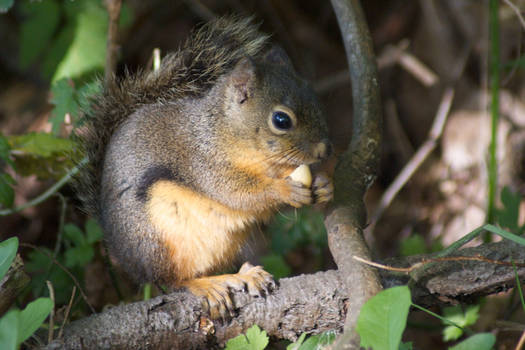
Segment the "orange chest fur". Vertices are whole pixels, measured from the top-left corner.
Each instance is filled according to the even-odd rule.
[[[174,271],[180,280],[186,279],[210,272],[231,262],[245,242],[250,229],[255,222],[265,218],[260,215],[256,218],[255,214],[231,209],[217,202],[178,185],[170,181],[158,181],[149,190],[149,199],[146,205],[148,216],[154,228],[169,249],[170,255],[178,271]]]

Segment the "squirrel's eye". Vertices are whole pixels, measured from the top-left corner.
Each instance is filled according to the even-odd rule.
[[[274,111],[272,115],[272,123],[275,127],[276,128],[280,130],[289,130],[293,125],[293,123],[291,117],[286,113],[282,111]]]

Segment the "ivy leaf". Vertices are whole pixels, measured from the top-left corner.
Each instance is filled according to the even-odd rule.
[[[42,324],[47,317],[51,311],[53,307],[53,303],[50,298],[38,298],[32,302],[27,305],[25,309],[20,312],[19,321],[18,344],[20,344],[30,337]]]
[[[12,187],[10,186],[16,183],[15,181],[9,174],[5,173],[0,173],[0,204],[1,204],[5,207],[11,207],[13,203],[14,199],[14,191]]]
[[[516,233],[520,233],[519,222],[519,210],[522,197],[519,193],[511,191],[509,187],[505,186],[501,193],[501,201],[504,208],[496,210],[497,219],[499,224],[503,227],[508,228],[511,232]]]
[[[5,13],[13,6],[14,2],[14,0],[0,0],[0,13]]]
[[[68,113],[75,116],[78,115],[79,106],[74,96],[75,94],[75,90],[69,79],[64,78],[53,83],[51,90],[52,96],[51,103],[55,105],[50,120],[52,127],[53,134],[57,135],[59,133],[61,124],[64,122],[65,116]]]
[[[495,336],[491,333],[480,333],[476,334],[457,344],[455,346],[449,347],[449,350],[491,350],[495,344],[496,340]]]
[[[18,237],[12,237],[8,239],[0,242],[0,282],[7,272],[13,261],[16,255],[18,248]]]
[[[460,306],[448,307],[443,310],[444,317],[462,327],[466,327],[472,325],[476,322],[479,317],[479,305],[469,306],[465,313]],[[455,340],[462,336],[463,332],[460,328],[452,325],[449,325],[444,328],[443,333],[443,337],[444,341],[448,341]]]
[[[104,67],[106,54],[107,13],[98,1],[90,0],[72,3],[66,2],[66,11],[71,14],[76,13],[75,19],[71,24],[74,29],[74,34],[73,39],[62,60],[59,64],[53,76],[52,81],[54,82],[66,77],[73,78],[77,78],[94,71],[100,70]]]
[[[27,68],[30,64],[34,63],[40,54],[48,47],[59,22],[60,16],[60,8],[55,0],[47,0],[37,2],[33,1],[22,2],[20,7],[25,18],[20,27],[20,64],[23,69]]]
[[[92,244],[97,242],[101,240],[103,236],[103,232],[101,228],[98,224],[94,219],[91,218],[86,221],[85,227],[87,243]]]
[[[365,348],[397,350],[400,344],[402,335],[405,328],[408,314],[411,303],[411,296],[410,291],[407,286],[401,286],[384,290],[379,293],[367,301],[362,308],[358,320],[356,329],[360,336],[361,340],[361,346]]]
[[[4,161],[11,166],[13,166],[13,163],[9,156],[10,154],[10,150],[11,148],[8,141],[6,137],[2,135],[0,135],[0,159]]]
[[[75,143],[69,139],[60,138],[46,133],[29,133],[18,136],[10,137],[10,141],[12,145],[12,149],[16,151],[20,154],[29,155],[40,157],[48,158],[56,154],[65,154],[70,152],[74,149]]]
[[[84,234],[80,228],[73,224],[65,224],[64,227],[64,234],[65,238],[72,242],[75,246],[79,246],[86,245],[86,238]]]
[[[325,346],[330,344],[334,341],[336,337],[335,332],[328,331],[330,332],[325,332],[320,334],[311,336],[303,343],[299,349],[300,350],[315,350],[324,348]]]
[[[0,320],[0,348],[7,350],[16,350],[17,346],[19,317],[20,311],[15,309],[10,311],[3,316]]]
[[[231,339],[227,342],[225,350],[261,350],[265,349],[268,344],[269,340],[266,331],[261,330],[257,325],[254,325],[246,331],[246,335],[242,334],[236,337]]]

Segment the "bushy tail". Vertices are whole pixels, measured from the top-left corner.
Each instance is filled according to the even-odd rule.
[[[211,88],[220,76],[230,71],[242,57],[255,57],[261,53],[267,41],[267,36],[258,32],[258,26],[253,24],[251,18],[241,19],[234,17],[225,17],[206,24],[194,32],[180,49],[164,58],[158,71],[133,74],[126,73],[123,78],[114,78],[104,87],[102,92],[91,99],[91,105],[86,114],[86,126],[78,136],[83,154],[89,161],[76,180],[77,192],[88,214],[99,217],[98,203],[105,149],[113,133],[124,120],[141,106],[190,96],[199,97]]]

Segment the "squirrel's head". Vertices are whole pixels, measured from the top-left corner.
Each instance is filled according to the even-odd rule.
[[[308,83],[297,75],[286,53],[280,47],[272,47],[259,61],[248,58],[241,59],[223,81],[224,87],[223,91],[224,95],[223,106],[226,120],[223,130],[246,148],[247,153],[257,155],[276,165],[291,166],[314,163],[327,157],[331,150],[326,122],[319,102],[313,90]]]

